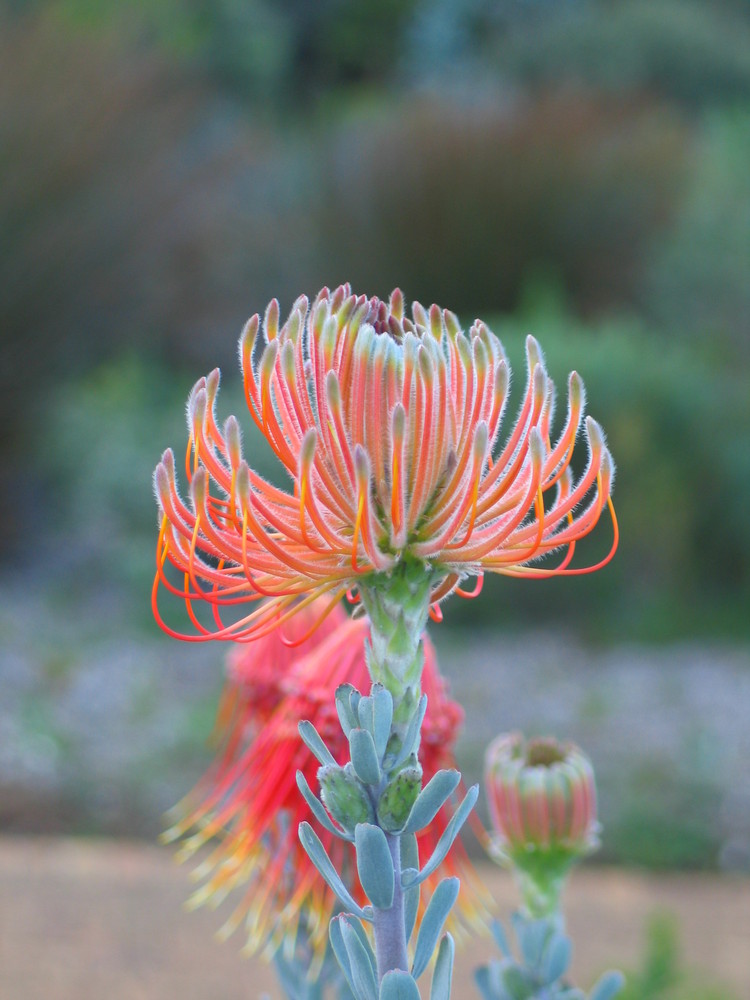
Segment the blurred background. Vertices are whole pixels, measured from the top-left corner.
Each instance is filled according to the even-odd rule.
[[[471,724],[461,755],[470,777],[477,775],[483,744],[498,730],[516,728],[578,739],[599,767],[605,861],[669,870],[750,871],[750,517],[750,6],[740,0],[147,0],[1,0],[0,5],[0,658],[0,829],[11,832],[155,837],[166,809],[190,787],[209,758],[206,746],[222,678],[222,648],[183,646],[160,635],[148,610],[157,524],[149,476],[165,445],[184,446],[184,401],[195,378],[219,364],[223,371],[221,415],[242,411],[235,344],[244,320],[276,295],[287,309],[297,295],[349,279],[357,291],[384,296],[398,284],[408,297],[453,308],[467,325],[480,314],[500,336],[522,384],[525,334],[537,335],[559,388],[574,366],[587,382],[589,411],[604,424],[619,469],[615,497],[623,538],[616,560],[599,575],[559,582],[488,581],[480,600],[451,602],[434,640]],[[258,443],[257,468],[272,475],[267,449]],[[610,538],[603,527],[588,551],[606,551]]]

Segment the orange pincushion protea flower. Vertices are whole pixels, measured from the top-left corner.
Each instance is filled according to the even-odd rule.
[[[218,905],[231,893],[241,897],[219,933],[225,938],[244,923],[247,952],[263,950],[269,955],[285,944],[291,948],[302,923],[320,960],[325,950],[329,922],[338,904],[299,842],[297,831],[301,821],[313,822],[331,859],[359,901],[366,902],[358,886],[353,848],[319,827],[296,786],[296,771],[301,769],[311,787],[316,785],[318,764],[300,740],[297,720],[310,719],[339,763],[348,761],[349,747],[338,720],[334,700],[335,689],[344,682],[366,691],[371,686],[363,650],[370,623],[365,618],[349,619],[339,606],[333,613],[333,624],[326,639],[316,631],[314,648],[288,666],[278,685],[284,697],[259,727],[253,703],[237,711],[249,689],[243,686],[243,673],[257,674],[256,662],[245,672],[240,658],[233,658],[228,684],[235,708],[220,726],[221,746],[217,760],[193,792],[176,808],[181,817],[163,838],[170,841],[184,837],[179,857],[188,858],[211,840],[215,846],[193,874],[202,883],[191,898],[191,905]],[[460,705],[449,699],[429,640],[425,639],[425,662],[421,685],[428,698],[420,752],[425,784],[439,769],[454,767],[453,747],[463,715]],[[456,842],[440,875],[459,874],[463,883],[453,930],[483,922],[486,898],[461,843]],[[450,807],[445,805],[432,825],[419,835],[420,855],[428,858],[451,817]],[[439,880],[437,875],[425,883],[429,892]],[[249,654],[254,660],[255,644]]]
[[[188,402],[189,439],[186,471],[190,486],[189,504],[179,496],[173,453],[166,451],[155,472],[155,491],[162,515],[153,598],[155,615],[169,634],[179,635],[161,621],[156,600],[160,584],[184,599],[195,633],[183,638],[249,640],[268,633],[316,597],[328,595],[331,608],[343,594],[403,561],[423,562],[435,581],[431,597],[434,604],[458,588],[463,577],[491,572],[534,578],[590,572],[608,561],[617,545],[617,527],[611,553],[595,566],[569,568],[576,543],[593,529],[606,506],[615,520],[610,498],[614,467],[597,422],[585,418],[589,460],[576,481],[569,464],[583,416],[584,388],[576,372],[569,378],[567,415],[556,441],[551,438],[555,396],[536,340],[527,338],[528,382],[516,421],[507,435],[501,433],[510,375],[502,345],[479,319],[466,334],[450,311],[414,304],[407,318],[401,291],[394,291],[388,302],[352,295],[347,285],[332,292],[324,288],[311,305],[301,296],[280,328],[278,302],[270,303],[262,325],[255,314],[239,340],[245,393],[251,416],[295,482],[292,495],[263,480],[243,459],[239,423],[231,415],[220,430],[215,415],[219,370],[196,383]],[[197,599],[211,605],[215,621],[210,629],[198,620],[192,606]],[[559,565],[529,565],[556,550],[565,552]],[[181,572],[180,586],[168,579],[165,562]]]

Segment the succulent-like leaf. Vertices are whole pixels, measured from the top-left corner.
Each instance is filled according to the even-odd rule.
[[[299,734],[306,745],[322,765],[336,765],[337,763],[328,749],[312,723],[307,720],[299,721],[298,728]]]
[[[357,775],[365,784],[378,785],[381,775],[379,761],[372,735],[366,729],[356,728],[351,731],[349,738],[351,761]]]
[[[358,935],[348,920],[344,919],[341,925],[341,930],[344,944],[349,961],[354,991],[359,1000],[378,1000],[378,990],[376,976],[369,956]]]
[[[413,932],[419,907],[420,895],[420,888],[418,884],[410,888],[404,890],[404,917],[405,929],[407,944]],[[412,834],[403,834],[400,838],[400,854],[402,871],[409,869],[418,870],[419,862],[419,851],[416,836]]]
[[[359,726],[359,721],[357,715],[352,708],[351,701],[351,694],[356,690],[349,682],[341,685],[336,689],[335,696],[335,702],[340,724],[347,739],[351,730]]]
[[[321,788],[321,797],[325,806],[334,818],[349,831],[353,830],[358,823],[375,821],[374,811],[368,794],[354,772],[351,763],[343,767],[329,765],[319,768],[318,777]]]
[[[418,765],[414,767],[405,767],[393,776],[381,793],[377,806],[377,814],[380,825],[389,832],[394,833],[400,831],[404,826],[411,812],[420,791],[422,775],[422,769]]]
[[[461,780],[460,771],[443,769],[438,771],[422,790],[419,794],[414,804],[405,827],[405,832],[415,833],[431,823],[439,810],[453,793]]]
[[[345,908],[363,919],[371,919],[371,915],[357,904],[344,884],[316,833],[307,821],[299,825],[299,838],[306,852],[321,875]]]
[[[371,692],[372,708],[372,732],[378,757],[382,759],[390,736],[393,717],[393,699],[391,694],[382,684],[374,684]]]
[[[432,854],[425,865],[419,872],[405,871],[402,877],[402,885],[406,888],[420,883],[432,874],[443,861],[461,828],[475,804],[478,796],[478,785],[474,785],[469,790],[439,839]]]
[[[310,808],[318,822],[327,830],[342,839],[352,842],[353,836],[333,823],[330,818],[323,805],[311,789],[303,773],[298,770],[296,774],[297,785],[306,802]]]
[[[416,980],[420,977],[428,965],[443,929],[444,924],[457,898],[460,886],[460,880],[456,877],[450,877],[442,880],[433,893],[423,915],[418,933],[412,970],[412,974]]]
[[[412,753],[418,750],[419,740],[422,724],[426,710],[427,704],[427,696],[423,694],[420,698],[415,711],[408,725],[401,748],[395,760],[391,766],[391,770],[397,770],[407,759]]]
[[[514,913],[512,918],[516,931],[521,952],[526,965],[533,968],[539,968],[547,941],[555,929],[554,922],[547,918],[531,920],[525,918],[518,913]]]
[[[352,992],[356,994],[351,970],[351,966],[342,933],[342,922],[346,919],[346,915],[340,914],[331,920],[329,926],[329,937],[334,954]]]
[[[381,982],[379,1000],[420,1000],[419,990],[412,976],[401,970],[393,970],[385,974]]]
[[[385,833],[378,827],[372,824],[362,823],[356,826],[355,839],[358,873],[362,887],[372,904],[379,909],[388,909],[392,906],[395,883],[393,862]]]
[[[597,982],[593,988],[588,1000],[611,1000],[625,987],[625,978],[621,972],[617,971],[611,971],[604,974]]]
[[[548,939],[542,959],[541,970],[544,981],[548,984],[552,984],[562,977],[570,964],[572,947],[570,939],[563,934],[556,932]]]
[[[455,949],[454,939],[450,933],[446,933],[441,940],[432,979],[430,995],[430,1000],[450,1000]]]
[[[493,920],[490,925],[490,928],[493,938],[499,949],[506,958],[511,958],[512,954],[510,949],[504,929],[498,920]]]

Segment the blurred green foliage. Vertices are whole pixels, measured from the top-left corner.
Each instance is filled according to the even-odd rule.
[[[584,312],[632,299],[641,277],[640,263],[645,248],[671,217],[682,172],[685,134],[678,120],[660,108],[572,95],[551,95],[526,103],[518,113],[491,105],[475,107],[424,99],[340,130],[325,167],[325,198],[321,201],[318,228],[323,237],[323,260],[336,276],[345,274],[356,287],[387,289],[399,285],[421,301],[449,302],[457,312],[517,307],[527,277],[538,272],[556,274],[577,310]]]
[[[625,988],[618,996],[618,1000],[734,1000],[735,994],[724,986],[704,982],[684,967],[679,941],[679,932],[676,919],[668,912],[657,912],[651,916],[646,927],[646,943],[644,957],[640,968],[628,974]]]
[[[185,440],[178,419],[190,382],[216,364],[233,371],[235,337],[244,319],[276,293],[288,305],[298,293],[347,279],[368,293],[386,294],[395,283],[413,296],[495,320],[521,383],[523,334],[537,334],[561,390],[568,370],[577,366],[589,387],[590,411],[605,425],[619,469],[615,496],[624,541],[615,563],[597,578],[532,585],[487,581],[488,600],[453,604],[448,619],[513,624],[559,617],[592,637],[633,635],[658,638],[701,632],[747,635],[745,607],[750,596],[750,534],[745,509],[750,483],[748,376],[750,317],[750,8],[741,0],[389,0],[385,3],[287,0],[124,0],[4,0],[0,5],[0,221],[11,252],[0,255],[2,358],[0,369],[0,533],[5,566],[13,566],[23,538],[36,537],[44,553],[68,546],[93,575],[116,563],[126,585],[141,587],[142,562],[150,561],[154,517],[146,484],[161,446]],[[605,552],[610,540],[602,526],[589,551]]]

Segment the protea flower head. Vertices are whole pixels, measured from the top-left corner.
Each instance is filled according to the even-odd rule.
[[[327,596],[330,608],[347,592],[402,564],[422,564],[430,576],[433,608],[468,576],[492,572],[532,579],[589,572],[608,561],[617,545],[599,564],[572,568],[575,544],[593,529],[606,506],[611,511],[613,464],[598,423],[584,415],[584,387],[576,372],[569,377],[566,417],[553,440],[555,393],[536,340],[527,338],[527,386],[515,421],[506,433],[503,426],[510,374],[502,345],[480,319],[465,333],[453,312],[414,303],[408,317],[400,290],[387,301],[352,294],[348,285],[321,291],[312,303],[300,296],[282,326],[276,299],[268,306],[262,324],[257,314],[248,321],[239,343],[245,393],[250,414],[294,482],[293,492],[281,490],[256,474],[243,455],[239,421],[231,415],[220,428],[215,411],[220,374],[217,369],[196,384],[188,401],[187,503],[179,493],[173,452],[166,450],[155,472],[155,489],[161,515],[153,604],[158,620],[157,594],[160,584],[184,599],[197,641],[213,637],[246,640],[266,634],[319,596]],[[570,459],[582,424],[589,457],[578,478],[571,474]],[[208,602],[215,621],[210,629],[194,615],[194,601]],[[165,562],[181,572],[180,585],[167,578]],[[558,550],[563,554],[558,564],[536,561]]]
[[[182,841],[178,858],[186,859],[205,846],[210,851],[193,873],[199,884],[189,904],[217,906],[229,895],[235,904],[219,935],[226,937],[243,925],[248,953],[263,950],[268,957],[281,947],[292,949],[302,926],[320,961],[324,955],[330,918],[336,910],[336,901],[298,841],[298,824],[306,820],[314,824],[329,855],[356,898],[365,901],[358,884],[352,847],[319,827],[298,789],[295,774],[299,768],[311,786],[316,784],[319,765],[299,739],[297,720],[310,719],[341,765],[348,761],[349,745],[341,730],[334,703],[334,691],[342,683],[369,690],[364,644],[369,625],[365,618],[351,619],[338,606],[326,624],[330,633],[322,639],[322,630],[306,643],[306,652],[287,665],[280,677],[281,700],[259,726],[253,704],[240,705],[247,689],[236,681],[244,673],[241,660],[233,657],[229,681],[236,710],[219,722],[221,744],[217,759],[193,792],[175,810],[175,823],[162,839]],[[420,759],[425,783],[438,769],[454,767],[453,747],[464,713],[448,696],[430,642],[426,641],[423,688],[429,699],[423,727]],[[453,932],[483,922],[487,898],[460,843],[456,842],[440,874],[461,874],[462,887]],[[448,805],[419,839],[421,856],[428,857],[451,817]],[[426,886],[428,892],[439,880],[436,875]],[[255,655],[256,643],[244,648]]]
[[[488,747],[485,760],[485,782],[491,821],[496,837],[494,845],[496,856],[514,869],[519,877],[527,908],[537,915],[556,907],[564,877],[573,861],[596,848],[598,830],[594,773],[589,759],[575,744],[559,742],[553,738],[539,738],[526,741],[520,733],[499,735]]]

